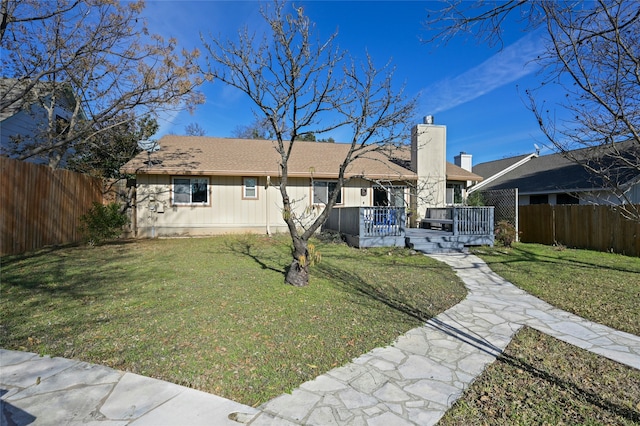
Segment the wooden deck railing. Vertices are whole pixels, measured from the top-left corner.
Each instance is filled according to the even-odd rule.
[[[494,229],[494,206],[484,206],[482,207],[452,207],[453,229],[454,235],[493,235]]]
[[[323,229],[332,230],[344,234],[367,237],[404,236],[406,216],[404,208],[390,207],[339,207],[332,209],[329,217],[325,223]]]
[[[387,207],[339,207],[332,210],[328,219],[322,229],[337,231],[341,233],[361,237],[390,237],[405,236],[405,208]],[[434,223],[449,225],[454,236],[493,236],[494,228],[494,207],[459,207],[451,207],[435,208],[440,216],[432,221]],[[429,223],[429,219],[424,219],[423,222]]]

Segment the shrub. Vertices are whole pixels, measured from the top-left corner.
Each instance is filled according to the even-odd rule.
[[[81,224],[79,229],[84,235],[85,240],[92,245],[99,244],[106,241],[117,238],[122,232],[122,227],[126,225],[129,221],[125,213],[120,211],[120,205],[114,202],[104,205],[95,201],[88,212],[80,217]]]
[[[468,195],[467,199],[466,200],[466,205],[469,206],[485,206],[483,197],[481,193],[476,191]]]
[[[497,241],[501,243],[505,247],[511,247],[513,242],[516,240],[517,233],[514,225],[505,220],[501,220],[503,221],[498,222],[497,226],[495,230],[495,237]]]

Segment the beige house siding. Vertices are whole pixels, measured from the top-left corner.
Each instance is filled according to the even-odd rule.
[[[267,176],[258,177],[257,199],[248,199],[243,197],[243,176],[201,176],[209,179],[208,191],[208,203],[204,205],[176,205],[172,203],[172,179],[181,176],[159,175],[137,175],[136,225],[137,223],[137,237],[192,236],[250,232],[263,233],[287,232],[286,225],[282,218],[282,200],[276,179],[271,179],[271,186],[266,188]],[[310,178],[289,178],[288,189],[290,199],[295,200],[294,209],[297,217],[306,224],[312,221],[321,213],[323,206],[313,205],[313,192]],[[366,206],[372,203],[371,183],[362,179],[354,179],[346,183],[342,191],[342,206]],[[362,193],[362,188],[367,188],[366,193]]]

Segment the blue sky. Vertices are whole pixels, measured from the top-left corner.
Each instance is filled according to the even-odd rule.
[[[334,31],[338,31],[337,44],[357,59],[363,59],[367,51],[380,66],[391,60],[396,69],[395,81],[405,84],[406,94],[418,97],[418,109],[414,123],[420,123],[424,115],[434,115],[436,124],[447,125],[447,161],[453,161],[453,156],[462,151],[472,154],[474,164],[535,151],[534,144],[544,147],[545,140],[524,100],[524,90],[539,87],[538,66],[531,61],[542,52],[541,34],[523,32],[515,20],[506,27],[502,49],[479,43],[474,39],[457,38],[445,45],[427,44],[421,41],[429,36],[423,25],[429,10],[440,6],[437,2],[421,1],[297,1],[295,6],[303,6],[306,14],[316,25],[320,39],[325,39]],[[266,29],[259,11],[260,3],[256,1],[211,1],[147,0],[145,15],[151,32],[177,38],[180,44],[190,48],[200,46],[199,34],[203,33],[226,39],[235,39],[239,30],[246,25],[258,33]],[[208,136],[230,137],[235,127],[252,123],[251,104],[245,95],[218,82],[201,86],[207,101],[192,114],[185,111],[162,120],[159,136],[171,132],[183,135],[185,126],[194,122],[204,128]],[[340,143],[341,134],[330,135]]]

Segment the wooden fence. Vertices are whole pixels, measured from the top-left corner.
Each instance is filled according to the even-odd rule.
[[[559,243],[569,247],[581,248],[613,252],[633,256],[640,256],[640,221],[633,221],[625,218],[620,211],[610,206],[582,205],[554,205],[543,204],[539,205],[519,206],[520,241],[551,245],[555,243]]]
[[[82,239],[78,229],[80,216],[87,212],[93,202],[103,202],[103,187],[102,180],[65,170],[53,170],[48,167],[0,157],[0,237],[1,255],[18,254],[47,246],[78,242]]]

